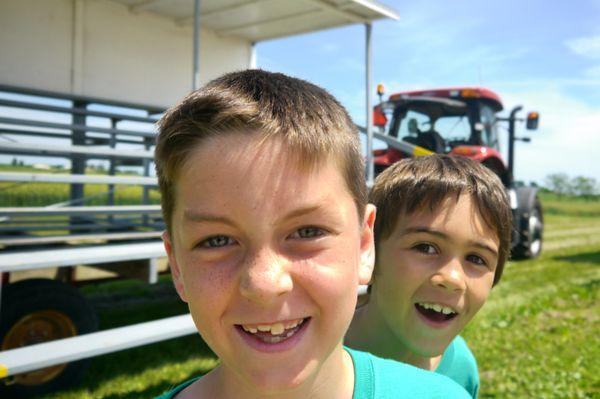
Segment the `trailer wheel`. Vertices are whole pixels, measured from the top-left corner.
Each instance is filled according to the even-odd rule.
[[[0,350],[7,350],[96,331],[99,328],[95,311],[75,288],[58,281],[46,279],[29,279],[10,284],[3,288],[0,316]],[[30,397],[69,387],[79,382],[90,360],[85,360],[58,365],[17,375],[0,383],[0,397]]]
[[[539,257],[542,251],[543,233],[543,220],[541,204],[538,198],[536,197],[534,204],[529,213],[525,216],[521,222],[521,226],[523,226],[522,232],[520,234],[520,240],[514,250],[514,258],[519,259],[533,259]]]

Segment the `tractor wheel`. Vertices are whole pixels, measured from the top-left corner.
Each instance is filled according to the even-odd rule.
[[[533,259],[539,257],[542,251],[543,233],[543,220],[541,204],[538,198],[536,197],[534,205],[526,218],[521,221],[523,228],[520,234],[520,241],[514,249],[513,257],[516,259]]]
[[[92,332],[98,329],[97,317],[94,310],[74,287],[58,281],[46,279],[29,279],[10,284],[3,288],[0,316],[0,347],[2,351]],[[13,398],[30,397],[69,387],[78,383],[82,376],[89,361],[88,359],[59,365],[16,375],[0,382],[0,397]]]

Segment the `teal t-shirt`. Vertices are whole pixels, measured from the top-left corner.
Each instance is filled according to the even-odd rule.
[[[452,380],[444,376],[417,368],[409,365],[391,360],[378,358],[372,354],[351,349],[345,348],[353,359],[355,377],[353,399],[400,399],[404,398],[435,399],[452,399],[456,398],[469,399],[468,393]],[[173,399],[181,391],[199,378],[195,378],[184,383],[170,391],[155,399]]]
[[[473,398],[477,398],[479,387],[479,377],[476,359],[461,336],[457,336],[446,349],[438,366],[435,372],[449,377],[463,387]]]

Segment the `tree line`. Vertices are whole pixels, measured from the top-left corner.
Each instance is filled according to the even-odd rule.
[[[595,178],[582,176],[570,177],[565,173],[556,173],[546,176],[544,183],[544,188],[560,196],[564,195],[581,196],[579,197],[591,198],[600,195],[600,187]]]

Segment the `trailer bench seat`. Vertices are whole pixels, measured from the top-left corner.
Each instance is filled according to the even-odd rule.
[[[102,331],[73,337],[0,352],[0,378],[82,359],[135,347],[192,334],[197,331],[190,314],[186,314]]]
[[[38,269],[53,267],[62,267],[82,265],[91,265],[147,259],[156,265],[156,259],[166,257],[162,241],[157,240],[147,242],[67,247],[37,250],[23,250],[13,251],[7,250],[0,252],[0,272],[7,272]]]

